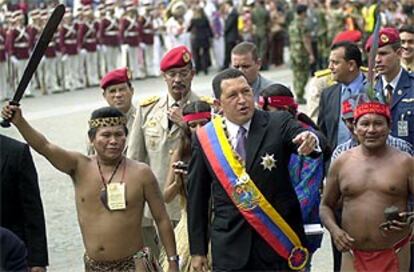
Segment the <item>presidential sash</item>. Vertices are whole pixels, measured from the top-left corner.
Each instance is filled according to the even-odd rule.
[[[302,246],[301,242],[298,236],[281,216],[264,197],[250,177],[230,144],[225,131],[222,117],[216,116],[210,123],[201,128],[197,132],[197,136],[208,161],[216,176],[228,195],[245,219],[279,255],[286,259],[290,268],[294,270],[301,270],[306,265],[308,258],[308,250]]]

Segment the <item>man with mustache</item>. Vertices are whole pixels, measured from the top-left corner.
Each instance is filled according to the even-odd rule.
[[[182,107],[187,103],[199,100],[199,97],[191,91],[191,83],[195,73],[192,63],[192,57],[190,52],[186,46],[179,46],[168,51],[164,56],[160,64],[160,70],[169,90],[163,97],[155,96],[143,100],[137,108],[136,117],[132,127],[131,133],[128,146],[127,157],[139,161],[148,163],[153,171],[158,181],[161,188],[164,188],[164,183],[167,177],[168,167],[172,153],[179,141],[180,131],[180,127],[184,125],[182,118]],[[147,210],[145,215],[147,217],[143,224],[144,237],[148,240],[143,242],[150,246],[153,252],[159,252],[154,241],[156,237],[155,229],[151,219],[151,215]],[[177,198],[167,205],[167,211],[174,225],[179,222],[180,216],[180,206]]]
[[[375,59],[375,68],[378,75],[375,87],[377,97],[390,105],[391,111],[391,135],[405,140],[414,145],[414,76],[401,67],[400,61],[402,53],[401,42],[398,30],[394,28],[387,28],[380,29],[378,49]],[[370,36],[365,46],[366,51],[369,52],[373,43],[373,36]]]

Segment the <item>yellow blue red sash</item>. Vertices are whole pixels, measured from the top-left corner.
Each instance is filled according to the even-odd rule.
[[[224,130],[222,117],[216,116],[210,123],[201,128],[197,132],[197,136],[210,165],[219,181],[227,193],[239,210],[245,219],[279,255],[286,259],[291,269],[300,270],[306,265],[308,258],[308,250],[302,246],[300,239],[294,231],[266,199],[259,190],[246,171],[244,166],[240,161],[232,148]]]

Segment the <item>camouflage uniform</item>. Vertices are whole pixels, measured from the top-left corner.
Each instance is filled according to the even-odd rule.
[[[300,19],[296,16],[289,26],[290,57],[291,66],[293,73],[293,84],[294,90],[298,98],[303,98],[305,86],[309,77],[309,66],[310,66],[308,53],[305,47],[304,39],[306,35],[310,35],[310,29],[306,26],[305,21]]]
[[[329,44],[330,44],[336,35],[340,32],[344,30],[345,25],[344,21],[345,17],[345,15],[341,8],[336,9],[330,10],[332,11],[326,14],[328,14],[328,18],[327,19],[329,23],[328,26],[328,40]]]

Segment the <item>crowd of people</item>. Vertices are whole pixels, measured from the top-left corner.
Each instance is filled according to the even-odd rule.
[[[252,6],[251,16],[241,16],[237,3],[224,2],[222,63],[215,63],[220,70],[212,80],[213,97],[200,96],[192,89],[192,81],[199,72],[207,73],[212,58],[206,55],[205,41],[215,37],[211,17],[203,15],[209,3],[192,7],[187,30],[174,35],[175,41],[168,45],[168,27],[184,22],[188,11],[182,1],[175,1],[165,9],[172,14],[166,22],[163,40],[166,52],[157,64],[152,56],[149,66],[145,53],[156,50],[154,46],[111,44],[110,33],[117,37],[116,42],[136,41],[145,31],[130,36],[114,30],[117,7],[113,2],[105,3],[105,13],[111,15],[99,23],[86,20],[93,12],[91,5],[82,8],[83,25],[79,23],[74,40],[87,42],[91,33],[96,34],[93,53],[80,54],[80,46],[73,47],[87,72],[90,63],[95,67],[100,87],[107,106],[94,111],[89,120],[87,155],[63,149],[49,141],[26,120],[20,105],[6,104],[1,116],[14,124],[30,147],[48,159],[56,169],[70,176],[74,184],[76,208],[85,249],[85,271],[292,271],[311,271],[312,257],[321,245],[323,229],[309,230],[309,226],[322,225],[331,233],[334,271],[414,271],[410,241],[412,237],[414,180],[414,78],[411,69],[414,60],[414,32],[405,3],[399,8],[385,3],[380,6],[344,5],[331,0],[330,15],[341,13],[343,25],[331,33],[326,60],[322,56],[321,44],[313,41],[305,21],[309,13],[323,7],[315,3],[298,3],[292,6],[293,18],[288,28],[280,21],[280,28],[289,34],[294,82],[292,90],[282,82],[273,82],[259,73],[281,56],[280,47],[276,58],[269,58],[269,31],[258,27],[261,23],[271,27],[268,2],[246,3],[246,7]],[[2,212],[2,264],[2,269],[12,271],[28,267],[34,272],[45,271],[48,264],[46,239],[44,223],[33,227],[33,221],[45,222],[35,172],[28,146],[0,136],[1,159],[2,207],[8,207],[13,199],[17,214],[31,213],[28,217]],[[133,105],[134,90],[130,81],[140,77],[131,62],[137,60],[138,71],[149,76],[150,66],[165,80],[166,92],[160,96],[150,96]],[[305,69],[310,76],[313,63],[321,63],[330,70],[315,75],[308,83],[309,115],[299,111],[299,104],[304,102],[304,87],[307,81],[295,68]],[[361,29],[356,12],[342,12],[352,8],[380,15],[383,25],[376,33],[367,15]],[[146,23],[133,2],[124,4],[126,15],[130,6],[137,22]],[[368,71],[363,67],[371,53],[374,67]],[[6,42],[6,49],[15,48],[13,52],[20,52],[16,43]],[[87,77],[83,83],[90,84],[88,75],[75,70],[72,74]],[[7,32],[10,37],[27,37],[13,30]],[[235,22],[237,31],[226,32],[227,26]],[[129,29],[129,22],[120,23],[120,29]],[[15,23],[24,19],[18,10]],[[27,170],[18,171],[23,160]],[[27,34],[28,43],[36,36]],[[13,187],[14,178],[22,184]],[[29,200],[25,186],[31,189]],[[93,32],[85,29],[91,23]],[[95,56],[89,64],[87,56]],[[275,2],[278,12],[282,8]],[[47,72],[60,71],[48,68]]]

